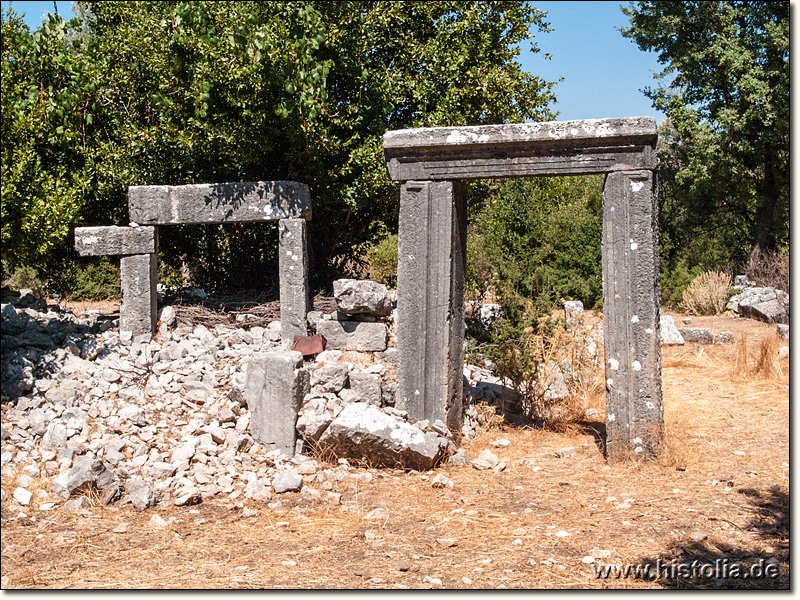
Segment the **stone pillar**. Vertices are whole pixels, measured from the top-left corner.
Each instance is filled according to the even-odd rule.
[[[460,432],[462,425],[464,306],[466,251],[466,188],[461,181],[406,181],[401,186],[398,262],[398,310],[397,343],[399,355],[397,407],[408,412],[411,420],[427,419],[432,422],[439,418],[454,432]]]
[[[279,259],[281,334],[283,348],[291,349],[295,335],[308,336],[306,317],[311,308],[310,290],[308,278],[308,263],[306,222],[303,218],[280,219],[278,225],[279,245],[278,249]]]
[[[122,256],[120,260],[121,290],[120,317],[120,332],[129,331],[135,336],[145,334],[153,335],[156,329],[157,315],[157,231],[154,244],[156,252]]]
[[[607,453],[610,458],[619,458],[627,455],[654,456],[658,449],[663,427],[659,331],[659,307],[660,295],[657,226],[656,175],[650,169],[610,172],[604,184],[602,250],[603,273],[605,350]]]
[[[255,440],[271,449],[281,449],[288,457],[294,455],[297,436],[296,425],[298,413],[305,394],[310,390],[310,376],[308,371],[302,368],[304,359],[299,351],[283,351],[257,354],[252,357],[248,366],[244,393],[250,413],[250,431]]]

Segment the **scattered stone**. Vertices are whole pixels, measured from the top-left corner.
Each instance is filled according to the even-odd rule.
[[[583,320],[584,307],[582,301],[568,301],[564,303],[565,316],[568,327],[573,327],[582,324]]]
[[[79,512],[86,508],[90,507],[92,504],[91,500],[85,496],[82,496],[69,500],[65,502],[62,508],[63,511],[68,513]]]
[[[443,474],[437,474],[431,482],[431,486],[434,488],[451,488],[455,485],[452,480]]]
[[[562,538],[570,536],[571,534],[563,530],[559,530],[555,535],[559,538]]]
[[[448,458],[447,464],[451,466],[469,466],[470,462],[466,452],[462,450],[460,450]]]
[[[777,324],[777,333],[780,338],[785,341],[789,340],[789,324]]]
[[[32,497],[32,492],[22,487],[17,487],[13,493],[13,497],[19,504],[23,506],[27,506],[30,504]]]
[[[577,455],[576,447],[570,446],[564,447],[556,451],[556,458],[565,458]]]
[[[684,345],[685,340],[676,326],[673,317],[668,315],[662,315],[660,318],[660,333],[661,343],[665,345]]]
[[[714,334],[710,328],[678,328],[678,331],[686,342],[702,344],[714,344]]]
[[[290,469],[279,473],[273,478],[272,485],[275,493],[279,494],[287,492],[299,492],[303,486],[303,478],[296,470]]]
[[[158,514],[153,514],[149,521],[150,528],[159,529],[164,529],[168,527],[168,523]]]
[[[158,501],[158,493],[149,483],[141,479],[129,479],[125,484],[125,490],[134,506],[140,510],[145,510],[156,505]]]
[[[201,492],[197,487],[191,486],[190,487],[182,489],[178,494],[177,498],[173,501],[175,506],[186,506],[198,504],[202,501]]]
[[[734,344],[736,341],[736,336],[733,332],[727,331],[720,331],[715,334],[714,341],[715,344]]]
[[[375,508],[364,516],[364,520],[383,520],[388,518],[388,513],[382,508]]]
[[[481,470],[487,470],[492,469],[498,465],[498,458],[490,450],[486,449],[475,459],[471,462],[474,469]]]
[[[74,466],[61,473],[53,482],[52,490],[55,495],[66,500],[73,493],[87,490],[93,486],[97,488],[102,489],[114,483],[114,476],[101,461],[86,456],[82,456],[74,460]]]

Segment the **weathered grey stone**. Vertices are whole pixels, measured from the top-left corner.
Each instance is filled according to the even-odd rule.
[[[349,365],[338,363],[324,366],[311,371],[311,387],[317,391],[323,393],[327,392],[338,393],[348,384]]]
[[[662,315],[660,318],[660,335],[661,343],[667,345],[684,345],[685,341],[675,324],[673,317],[668,315]]]
[[[739,295],[732,297],[728,306],[743,316],[752,318],[769,323],[789,323],[789,294],[783,291],[772,288],[758,287],[744,289]]]
[[[119,255],[131,255],[152,254],[157,252],[157,236],[155,227],[128,227],[107,226],[103,227],[81,227],[75,228],[75,248],[80,256]]]
[[[53,494],[66,500],[71,494],[86,490],[93,486],[99,489],[103,489],[115,483],[113,474],[106,467],[102,461],[85,456],[74,459],[74,466],[68,469],[55,478],[52,485]]]
[[[478,470],[488,470],[493,468],[498,465],[499,462],[497,456],[489,450],[487,448],[477,457],[471,463],[473,467]]]
[[[274,491],[278,494],[288,492],[299,492],[303,486],[303,477],[294,469],[287,470],[277,474],[273,477],[272,484]]]
[[[380,407],[382,395],[381,390],[381,383],[382,379],[380,375],[372,373],[350,373],[350,388],[359,395],[359,399],[371,405]]]
[[[320,439],[320,445],[332,451],[336,456],[363,460],[372,465],[411,468],[422,470],[430,469],[444,457],[447,441],[433,433],[426,433],[408,423],[398,420],[363,402],[357,402],[344,407],[330,425]]]
[[[727,331],[721,331],[716,333],[714,337],[714,344],[732,344],[736,342],[736,336],[733,332]]]
[[[606,402],[607,450],[610,457],[627,455],[631,452],[651,457],[657,453],[663,429],[663,411],[661,385],[661,349],[659,335],[659,266],[657,236],[656,174],[650,171],[614,171],[606,177],[603,194],[603,242],[604,334],[606,369]]]
[[[142,479],[130,479],[125,482],[125,490],[129,497],[132,503],[137,509],[142,510],[155,506],[158,501],[158,493],[149,483]]]
[[[118,412],[119,417],[127,420],[140,427],[147,425],[147,421],[145,412],[141,407],[131,404],[125,404]]]
[[[170,306],[165,306],[158,311],[158,319],[162,322],[169,326],[173,325],[176,320],[176,313],[174,307]]]
[[[387,346],[388,329],[384,323],[373,323],[353,321],[340,321],[323,319],[318,322],[317,332],[325,337],[328,349],[337,350],[353,350],[375,352],[386,350]]]
[[[695,328],[678,328],[679,332],[686,342],[704,344],[714,344],[714,336],[713,331],[709,328],[703,328],[697,327]]]
[[[302,368],[303,358],[299,352],[286,351],[255,354],[249,362],[244,394],[250,411],[250,430],[255,440],[272,449],[279,449],[289,456],[294,454],[297,436],[296,425],[298,411],[301,407],[304,396],[310,389],[309,372]]]
[[[309,190],[306,185],[291,181],[263,181],[210,184],[195,184],[179,186],[131,186],[128,190],[129,217],[133,223],[154,225],[163,224],[205,224],[210,223],[270,221],[289,218],[311,218],[311,206]]]
[[[358,315],[387,316],[392,313],[392,300],[388,289],[383,285],[376,282],[367,280],[340,279],[333,282],[334,298],[336,302],[338,311],[348,315]]]
[[[317,442],[333,420],[333,415],[327,411],[327,400],[324,398],[312,398],[303,405],[302,413],[298,418],[296,425],[297,431],[304,440]]]
[[[48,450],[57,450],[63,448],[66,444],[66,426],[63,424],[58,422],[52,421],[48,425],[41,442],[42,447]]]
[[[457,431],[461,428],[463,385],[462,370],[463,358],[465,269],[466,265],[466,188],[462,182],[422,182],[406,181],[401,187],[398,277],[397,345],[399,353],[398,384],[396,406],[408,412],[411,419],[442,420],[452,430]]]
[[[567,446],[569,447],[564,447],[556,451],[556,456],[559,458],[565,458],[575,456],[577,452],[574,446]]]
[[[656,150],[657,131],[656,120],[650,116],[618,119],[594,119],[556,122],[407,129],[387,132],[383,137],[384,156],[391,180],[455,180],[542,175],[579,175],[610,172],[623,164],[628,170],[657,168]]]
[[[789,325],[783,324],[777,324],[777,334],[782,340],[787,341],[789,340]]]
[[[157,267],[156,254],[142,254],[138,255],[123,256],[120,260],[121,283],[120,332],[130,332],[132,336],[147,334],[152,335],[155,331],[157,319],[157,295],[156,291],[157,275]]]
[[[290,349],[296,335],[307,336],[307,314],[312,307],[308,275],[308,264],[306,220],[298,218],[280,220],[278,225],[279,245],[280,312],[281,318],[281,338],[284,349]]]

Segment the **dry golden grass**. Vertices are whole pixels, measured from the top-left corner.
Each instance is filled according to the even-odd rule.
[[[488,447],[502,464],[489,471],[444,466],[426,473],[373,469],[374,481],[362,484],[352,477],[332,484],[342,503],[304,499],[298,494],[278,495],[282,507],[247,500],[239,506],[223,498],[187,508],[168,506],[142,512],[130,508],[94,507],[77,514],[29,509],[25,520],[5,501],[2,510],[2,588],[379,588],[539,588],[788,587],[789,396],[783,386],[788,384],[788,363],[781,362],[782,374],[735,376],[737,349],[731,346],[663,348],[663,386],[666,432],[660,461],[607,463],[602,454],[603,419],[574,423],[562,431],[511,427],[494,420],[464,447],[471,459]],[[774,557],[781,567],[779,581],[675,582],[596,578],[585,556],[605,564],[693,558],[751,562]],[[774,327],[747,320],[699,319],[697,325],[748,333],[748,363],[755,366],[762,341],[774,336]],[[433,488],[430,483],[436,474],[446,474],[453,482],[453,488]],[[169,523],[165,529],[152,529],[148,520],[157,513]],[[574,445],[576,456],[556,458],[556,449]],[[375,522],[364,518],[378,506],[388,514]],[[602,408],[595,394],[587,399],[587,407]],[[12,483],[3,478],[3,488],[10,496]],[[505,437],[511,445],[492,444]],[[244,507],[256,512],[245,517]]]
[[[709,271],[700,274],[692,280],[682,295],[682,304],[688,314],[703,315],[713,315],[723,313],[729,297],[732,284],[731,276],[721,272]]]

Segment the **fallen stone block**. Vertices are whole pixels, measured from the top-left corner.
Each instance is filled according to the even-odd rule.
[[[155,227],[129,227],[106,226],[102,227],[81,227],[75,228],[75,248],[80,256],[119,255],[126,255],[149,254],[157,252],[157,235]]]
[[[777,334],[782,340],[787,341],[789,340],[789,325],[783,324],[777,324]]]
[[[338,457],[358,459],[375,466],[385,466],[426,470],[433,467],[444,458],[448,440],[433,433],[426,433],[406,422],[400,421],[363,402],[356,402],[346,406],[332,422],[320,439],[320,445],[331,451]]]
[[[346,386],[348,381],[349,367],[341,363],[337,363],[324,366],[311,372],[311,387],[317,391],[322,393],[327,392],[338,393]]]
[[[714,337],[714,344],[732,344],[736,342],[736,336],[733,332],[727,331],[721,331],[716,333]]]
[[[385,286],[376,282],[367,280],[340,279],[333,282],[334,297],[336,301],[338,311],[348,315],[357,315],[388,316],[392,311],[392,301],[390,292]]]
[[[684,339],[687,342],[703,344],[714,344],[714,334],[710,328],[677,328],[678,331]]]
[[[141,511],[156,505],[158,500],[158,493],[149,483],[141,479],[131,479],[125,482],[125,490],[134,506]]]
[[[309,372],[302,368],[303,358],[299,352],[284,351],[255,354],[248,365],[244,395],[250,411],[250,431],[255,440],[271,449],[279,449],[289,456],[294,456],[297,437],[296,424],[299,410],[305,395],[310,390],[310,381]]]
[[[375,352],[383,351],[387,349],[388,328],[385,324],[353,321],[340,321],[323,319],[318,322],[317,331],[325,337],[328,343],[328,348],[336,350],[351,350]]]
[[[382,395],[381,385],[382,379],[380,375],[373,373],[351,373],[349,378],[350,380],[350,387],[359,397],[363,401],[371,405],[380,407],[381,403]]]
[[[296,470],[290,469],[276,474],[272,481],[272,485],[275,492],[277,494],[288,492],[299,492],[303,486],[303,478]]]
[[[660,335],[661,343],[665,345],[684,345],[685,341],[675,324],[673,316],[663,315],[660,318]]]
[[[107,468],[102,461],[85,456],[75,459],[74,466],[60,474],[53,482],[52,487],[53,493],[60,498],[67,499],[74,493],[87,490],[92,487],[103,489],[115,483],[113,474]]]

